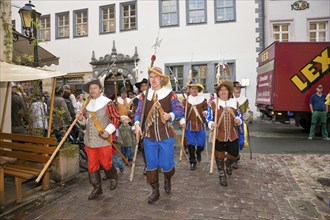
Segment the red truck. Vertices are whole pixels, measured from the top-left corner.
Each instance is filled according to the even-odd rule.
[[[258,57],[257,83],[256,98],[256,105],[262,115],[277,121],[285,122],[294,117],[297,126],[301,126],[307,130],[309,130],[311,122],[311,114],[309,106],[309,101],[312,94],[316,92],[317,85],[323,84],[323,93],[328,94],[330,90],[330,42],[274,42],[260,53]],[[330,115],[328,111],[328,117],[327,126],[329,132],[330,130]]]

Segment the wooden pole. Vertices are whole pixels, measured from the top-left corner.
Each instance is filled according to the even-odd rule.
[[[185,115],[184,117],[186,121],[187,119],[187,114],[188,98],[190,96],[187,96],[185,106]],[[182,138],[181,143],[183,147],[184,145],[185,129],[186,128],[182,128]],[[180,148],[180,155],[179,159],[181,162],[182,158],[182,151],[185,149]],[[186,122],[186,127],[187,125],[187,120]]]
[[[208,144],[207,132],[205,122],[203,125],[205,133],[205,149],[206,159],[209,160],[208,150],[208,146],[207,142]]]
[[[73,121],[71,125],[68,129],[60,142],[49,159],[36,180],[36,182],[39,182],[42,177],[48,168],[55,157],[57,153],[58,152],[65,141],[67,137],[76,123],[78,119],[77,116],[74,121]],[[89,96],[86,101],[84,105],[81,110],[81,112],[83,112],[88,104],[91,98],[90,96]]]
[[[4,127],[4,123],[6,114],[7,105],[9,92],[10,86],[10,82],[7,82],[7,85],[5,97],[4,106],[2,114],[2,118],[1,123],[0,132],[2,132]]]
[[[55,77],[53,78],[52,93],[50,107],[50,113],[48,125],[47,137],[49,138],[51,134],[51,130],[53,115],[54,103],[55,95],[56,83],[56,79]]]
[[[216,136],[217,132],[217,128],[216,126],[213,131],[213,136],[212,149],[210,165],[210,174],[214,173],[213,172],[214,160],[215,148]],[[217,122],[218,108],[218,95],[216,99],[215,114],[215,118],[214,120],[217,127]]]
[[[133,181],[134,174],[136,163],[137,153],[140,140],[139,134],[136,134],[136,142],[134,154],[132,166],[130,176],[130,181]],[[145,112],[146,102],[149,91],[149,72],[148,74],[148,78],[147,83],[148,87],[145,94],[143,107],[140,120],[141,122],[140,124],[142,133],[142,137],[141,140],[143,137],[143,133],[142,128],[144,116]],[[152,64],[153,66],[153,63]]]

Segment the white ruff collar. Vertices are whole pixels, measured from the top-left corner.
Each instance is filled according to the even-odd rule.
[[[110,99],[105,96],[101,95],[101,96],[95,99],[91,99],[86,108],[89,112],[95,112],[99,110],[109,103],[112,100]]]
[[[155,91],[155,95],[157,95],[157,99],[160,100],[166,97],[172,90],[164,87],[162,87],[162,88],[156,91],[152,90],[152,88],[149,88],[148,95],[148,100],[151,101],[152,99],[152,97]]]
[[[220,99],[219,98],[218,109],[220,106],[224,108],[226,107],[230,107],[236,109],[237,109],[237,103],[236,99],[232,98],[231,97],[228,101],[224,101]]]
[[[124,105],[124,101],[123,98],[119,96],[118,98],[117,96],[117,102],[122,105]],[[131,99],[127,97],[126,99],[127,103],[131,102]]]
[[[239,96],[241,97],[235,98],[239,104],[240,105],[242,105],[247,99],[247,98],[243,96]]]
[[[199,95],[195,96],[189,95],[188,98],[188,103],[192,105],[197,105],[203,102],[205,99],[203,96]]]

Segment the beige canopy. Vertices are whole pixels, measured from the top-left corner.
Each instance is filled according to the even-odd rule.
[[[68,73],[63,73],[36,68],[18,65],[12,64],[6,62],[0,61],[0,82],[21,81],[25,81],[43,79],[62,76],[66,75]]]

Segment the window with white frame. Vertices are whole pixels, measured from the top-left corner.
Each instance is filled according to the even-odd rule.
[[[326,41],[328,37],[327,34],[329,31],[328,26],[328,22],[326,21],[310,21],[309,24],[309,41],[312,42],[322,42]]]
[[[207,90],[206,80],[207,72],[207,65],[205,64],[201,64],[203,65],[192,65],[191,70],[192,76],[192,80],[195,81],[195,82],[203,85],[205,90]]]
[[[86,36],[88,35],[88,11],[89,10],[86,9],[82,10],[74,11],[74,20],[73,18],[74,26],[74,35],[75,37]]]
[[[206,23],[206,13],[207,15],[206,8],[206,1],[204,0],[187,0],[187,14],[188,24],[193,24]]]
[[[124,31],[129,30],[136,29],[137,25],[137,14],[136,1],[132,1],[134,2],[129,2],[121,3],[120,7],[121,9],[121,30]]]
[[[291,39],[289,38],[290,36],[290,24],[288,23],[284,23],[280,24],[273,24],[272,28],[273,32],[273,41],[283,42],[287,42]]]
[[[179,15],[178,4],[178,0],[160,0],[160,12],[161,19],[160,17],[161,24],[159,25],[163,27],[168,26],[177,26],[179,22]]]
[[[180,88],[178,88],[183,86],[183,74],[184,76],[183,71],[183,65],[179,65],[181,66],[170,66],[168,67],[172,70],[173,76],[171,76],[171,80],[172,90],[176,92],[180,92]],[[179,84],[175,83],[175,81],[174,76],[177,79],[178,83]],[[171,75],[171,72],[170,73]]]
[[[50,31],[50,15],[44,15],[46,16],[41,16],[39,19],[40,26],[39,35],[39,39],[46,41],[50,41],[51,32]]]
[[[215,21],[218,22],[230,21],[234,21],[236,20],[235,7],[236,0],[216,0],[215,3]]]
[[[56,22],[55,21],[56,29],[56,39],[67,38],[71,37],[70,36],[69,31],[70,30],[69,25],[69,12],[65,12],[63,13],[59,13],[55,14]]]
[[[112,5],[102,6],[100,8],[100,33],[114,33],[115,31],[115,6],[113,3]]]

